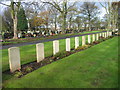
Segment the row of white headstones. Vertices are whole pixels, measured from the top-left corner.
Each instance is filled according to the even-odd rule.
[[[12,47],[8,49],[9,57],[9,61],[10,71],[13,72],[17,70],[21,69],[20,58],[20,52],[19,47]],[[44,60],[45,57],[44,52],[44,43],[39,43],[37,44],[36,44],[37,62],[38,63],[43,60]],[[112,32],[110,32],[106,31],[108,32],[104,32],[93,34],[92,35],[92,41],[91,39],[91,35],[88,35],[88,43],[94,42],[96,39],[96,41],[99,40],[99,36],[101,36],[105,38],[110,37],[108,36],[112,36]],[[54,55],[59,52],[59,40],[54,40],[53,43],[53,55]],[[66,51],[70,51],[71,50],[70,45],[70,38],[66,38]],[[78,46],[79,48],[79,37],[75,37],[75,50]],[[86,44],[86,35],[85,35],[83,36],[82,37],[82,46]]]

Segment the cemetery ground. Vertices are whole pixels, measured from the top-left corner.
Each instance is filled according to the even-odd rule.
[[[15,40],[17,39],[5,39],[4,42],[2,42],[3,47],[5,45],[17,44],[18,43],[31,42],[41,40],[53,39],[63,37],[71,36],[75,35],[79,35],[89,33],[91,33],[103,31],[104,30],[99,30],[101,31],[87,31],[79,33],[75,33],[65,34],[61,34],[50,36],[43,37],[45,36],[41,37],[34,37],[22,38]]]
[[[83,51],[78,52],[69,56],[52,63],[38,69],[24,76],[25,77],[17,78],[15,77],[7,74],[3,74],[3,87],[8,88],[67,88],[65,87],[74,88],[92,88],[96,87],[101,88],[114,88],[118,87],[118,37],[114,37],[112,38],[107,40],[89,48]],[[29,45],[25,46],[21,46],[20,48],[21,60],[21,64],[24,64],[30,62],[37,60],[36,59],[35,45]],[[7,49],[3,49],[2,52],[3,56],[2,57],[2,67],[3,71],[7,70],[9,69],[7,53]],[[52,51],[52,42],[45,42],[45,57],[51,56],[53,52]],[[60,52],[65,51],[65,40],[63,39],[64,40],[60,40]],[[71,38],[71,48],[74,48],[74,38]],[[80,43],[81,41],[81,36],[80,38]]]
[[[33,61],[36,61],[36,45],[34,44],[32,45],[27,45],[18,47],[20,48],[20,50],[21,64],[25,64]],[[9,68],[9,63],[8,59],[9,61],[8,54],[8,49],[4,49],[0,50],[2,51],[1,55],[2,53],[2,62],[1,60],[2,64],[2,71],[8,70]],[[44,47],[45,51],[45,57],[48,57],[53,55],[53,45],[52,47],[53,43],[54,42],[50,41],[48,42],[44,42],[45,48]],[[60,46],[60,52],[66,51],[65,50],[65,39],[58,40],[61,42],[59,42]],[[71,39],[71,48],[72,50],[75,46],[75,39],[73,36]],[[79,39],[80,37],[79,42],[80,40],[80,46],[82,46],[82,38],[80,35]],[[86,35],[86,39],[87,39],[88,35]],[[92,41],[92,37],[91,35],[91,39]],[[86,44],[88,41],[86,40]]]

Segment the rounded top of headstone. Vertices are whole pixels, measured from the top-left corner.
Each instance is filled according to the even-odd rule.
[[[44,43],[38,43],[35,45],[44,45]]]
[[[9,50],[14,49],[19,49],[19,47],[10,47]]]
[[[52,42],[58,42],[60,40],[55,40]]]

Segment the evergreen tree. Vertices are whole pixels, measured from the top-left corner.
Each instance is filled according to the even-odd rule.
[[[17,27],[19,31],[27,31],[28,27],[27,21],[24,9],[22,7],[18,13],[17,18],[18,16],[18,22]]]

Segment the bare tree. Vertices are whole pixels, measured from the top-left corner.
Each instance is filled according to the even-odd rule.
[[[74,17],[79,14],[78,13],[76,6],[72,7],[71,6],[71,11],[69,11],[67,16],[69,29],[72,29],[72,24],[74,20]]]
[[[107,14],[106,13],[108,25],[107,28],[110,29],[111,28],[111,24],[110,11],[110,2],[104,2],[104,4],[100,2],[101,6],[105,9]]]
[[[0,2],[0,4],[7,6],[11,9],[11,14],[13,21],[13,25],[14,29],[13,27],[14,31],[14,35],[13,39],[18,39],[17,34],[17,13],[19,10],[21,3],[22,2],[17,1],[19,2],[15,2],[12,0],[11,1],[10,5],[5,4]]]
[[[65,33],[66,25],[66,21],[68,12],[72,10],[71,9],[76,3],[75,2],[70,4],[68,4],[68,0],[66,0],[58,2],[54,0],[51,1],[53,2],[46,1],[42,3],[45,3],[51,5],[59,11],[63,19],[62,25],[62,29],[63,33]]]
[[[25,12],[28,22],[28,30],[31,30],[30,25],[30,20],[32,17],[31,16],[33,15],[30,15],[34,13],[33,6],[32,7],[33,2],[29,3],[31,2],[25,2],[23,6],[24,6]]]
[[[80,26],[82,25],[81,18],[80,16],[77,16],[75,20],[76,25],[77,23],[78,30],[80,30]]]
[[[55,24],[54,25],[54,30],[57,30],[58,18],[59,14],[58,10],[56,10],[52,5],[50,12],[51,13],[50,18],[51,23]]]
[[[94,2],[84,2],[82,6],[81,4],[80,10],[81,14],[82,14],[87,18],[88,18],[89,27],[89,31],[91,31],[91,25],[92,27],[91,23],[92,19],[94,19],[97,15],[98,13],[99,15],[99,10],[97,6],[96,6]]]
[[[111,20],[112,18],[111,22],[112,24],[112,28],[114,31],[117,27],[118,29],[118,2],[112,2],[112,6],[111,4],[112,10],[111,9],[112,13],[111,16],[112,16]]]
[[[23,5],[25,9],[26,16],[28,21],[28,29],[31,30],[31,25],[30,27],[31,23],[30,25],[30,20],[35,17],[39,16],[40,12],[42,11],[44,7],[43,3],[41,3],[41,0],[38,1],[40,2],[34,2],[36,1],[30,2],[23,2],[24,5]],[[37,27],[36,28],[37,30]]]
[[[100,1],[100,5],[105,9],[107,14],[106,13],[107,17],[107,20],[108,24],[107,28],[109,29],[113,29],[113,30],[117,28],[116,25],[117,27],[118,17],[118,5],[119,7],[118,2],[112,2],[112,0],[111,1],[102,3]]]
[[[1,21],[5,23],[3,24],[6,25],[7,31],[12,31],[13,33],[13,22],[10,11],[10,8],[6,7],[8,8],[5,8],[5,10],[2,16],[3,20]]]

